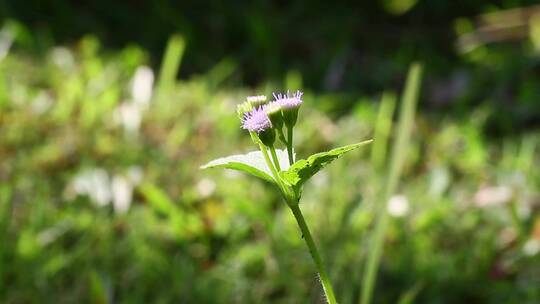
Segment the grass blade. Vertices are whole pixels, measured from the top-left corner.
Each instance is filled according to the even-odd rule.
[[[388,223],[388,216],[386,208],[387,202],[392,194],[396,191],[397,184],[402,172],[404,162],[409,143],[420,86],[422,68],[420,64],[414,63],[410,67],[402,100],[400,115],[397,127],[397,136],[394,141],[390,162],[390,166],[386,180],[385,186],[378,212],[378,217],[366,265],[363,281],[361,300],[361,304],[366,304],[370,303],[372,296],[376,277],[376,273],[382,252],[384,237]]]
[[[179,69],[181,61],[185,48],[186,43],[183,37],[179,35],[173,35],[169,40],[167,45],[161,66],[160,71],[157,87],[160,94],[169,89],[173,86],[177,76]]]
[[[386,155],[389,136],[392,128],[392,118],[394,114],[396,102],[396,97],[394,93],[389,92],[385,92],[382,97],[378,112],[374,134],[375,141],[372,146],[371,157],[371,163],[375,169],[382,169],[383,166],[386,159]]]

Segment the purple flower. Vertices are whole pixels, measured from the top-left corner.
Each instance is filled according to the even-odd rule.
[[[245,113],[242,119],[242,128],[250,131],[259,133],[267,129],[272,128],[271,122],[266,112],[263,107],[258,107],[247,113]]]
[[[285,109],[287,109],[298,108],[303,102],[301,98],[303,94],[301,91],[296,91],[293,95],[288,92],[285,94],[277,93],[279,94],[273,93],[273,94],[276,103],[277,103]]]

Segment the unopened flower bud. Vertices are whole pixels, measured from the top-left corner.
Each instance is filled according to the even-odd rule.
[[[258,96],[248,96],[247,98],[247,102],[251,104],[253,108],[254,108],[265,105],[268,103],[267,98],[265,95],[260,95]]]
[[[240,120],[243,120],[245,114],[253,110],[253,109],[252,105],[248,102],[247,101],[237,105],[237,114]]]
[[[283,124],[283,122],[282,107],[278,104],[274,102],[265,106],[265,111],[269,118],[274,128],[278,129],[278,130],[282,128]]]

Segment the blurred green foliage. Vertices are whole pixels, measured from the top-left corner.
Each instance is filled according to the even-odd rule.
[[[316,302],[322,299],[315,271],[290,212],[269,185],[238,174],[200,171],[198,166],[218,156],[248,151],[252,143],[239,127],[234,107],[248,95],[267,93],[280,88],[270,81],[253,90],[227,87],[235,65],[225,59],[202,74],[182,81],[170,81],[182,59],[183,39],[172,39],[159,74],[149,69],[150,55],[140,48],[129,46],[117,51],[104,50],[97,39],[89,35],[69,47],[53,47],[38,56],[15,50],[0,59],[0,295],[1,303],[119,303],[297,303]],[[487,106],[473,109],[465,119],[422,113],[417,115],[397,197],[390,199],[388,228],[374,299],[375,303],[535,303],[540,301],[540,175],[538,171],[540,139],[535,131],[496,140],[483,133],[486,123],[497,109]],[[341,303],[355,303],[360,299],[361,278],[378,203],[376,190],[384,186],[383,160],[366,149],[349,154],[307,183],[301,207],[321,249]],[[370,137],[379,123],[378,135],[391,137],[389,116],[382,122],[377,120],[393,112],[392,101],[386,101],[380,114],[376,95],[356,95],[349,93],[317,94],[307,88],[296,138],[299,157]],[[298,89],[304,82],[300,73],[291,71],[285,79],[285,88]],[[393,148],[374,144],[375,154]],[[346,112],[343,100],[355,99]]]
[[[150,51],[148,63],[155,68],[159,67],[166,43],[172,34],[181,33],[187,42],[180,76],[187,80],[192,75],[207,73],[216,63],[226,60],[229,66],[234,66],[232,83],[259,87],[268,80],[280,82],[283,75],[291,70],[299,71],[303,76],[303,85],[315,92],[349,92],[341,110],[347,111],[359,94],[376,94],[390,88],[398,90],[404,82],[404,70],[415,60],[424,62],[427,76],[422,108],[466,119],[472,107],[487,104],[495,110],[484,126],[491,136],[509,135],[538,125],[540,104],[538,34],[534,22],[525,17],[535,13],[532,9],[515,15],[519,20],[500,19],[494,25],[501,30],[482,35],[477,48],[460,49],[458,40],[471,31],[490,27],[478,20],[477,16],[538,4],[533,0],[471,0],[467,1],[437,0],[428,1],[402,0],[359,1],[330,4],[326,1],[295,0],[291,1],[158,1],[108,0],[81,1],[0,0],[0,24],[14,20],[20,21],[20,43],[26,51],[43,55],[54,45],[73,45],[85,34],[96,35],[107,47],[120,49],[135,42]],[[490,35],[506,38],[492,41]]]

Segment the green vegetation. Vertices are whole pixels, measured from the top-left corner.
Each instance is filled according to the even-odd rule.
[[[88,36],[71,47],[47,48],[40,57],[15,49],[0,60],[0,303],[68,303],[88,301],[94,303],[317,303],[323,293],[291,212],[269,184],[234,172],[199,171],[199,166],[219,156],[249,152],[250,138],[239,128],[235,106],[254,93],[267,93],[280,88],[299,89],[303,78],[292,70],[284,84],[264,83],[256,90],[229,87],[226,83],[235,67],[225,59],[206,73],[176,82],[186,42],[177,36],[171,40],[159,72],[146,67],[151,57],[137,46],[114,51],[102,49],[97,39]],[[425,112],[414,113],[414,89],[407,85],[403,101],[391,93],[369,96],[354,95],[355,104],[341,104],[351,94],[317,94],[305,88],[304,103],[296,130],[297,154],[303,156],[374,137],[372,147],[355,150],[306,182],[301,207],[319,249],[340,303],[359,303],[373,235],[381,236],[380,262],[376,282],[372,274],[373,303],[534,303],[540,301],[540,209],[538,201],[540,185],[540,138],[534,129],[514,136],[492,138],[484,132],[490,115],[499,109],[487,106],[471,108],[465,119]],[[388,205],[383,229],[376,230],[377,217],[387,199]],[[406,118],[392,125],[393,112]],[[482,56],[493,54],[486,48]]]

